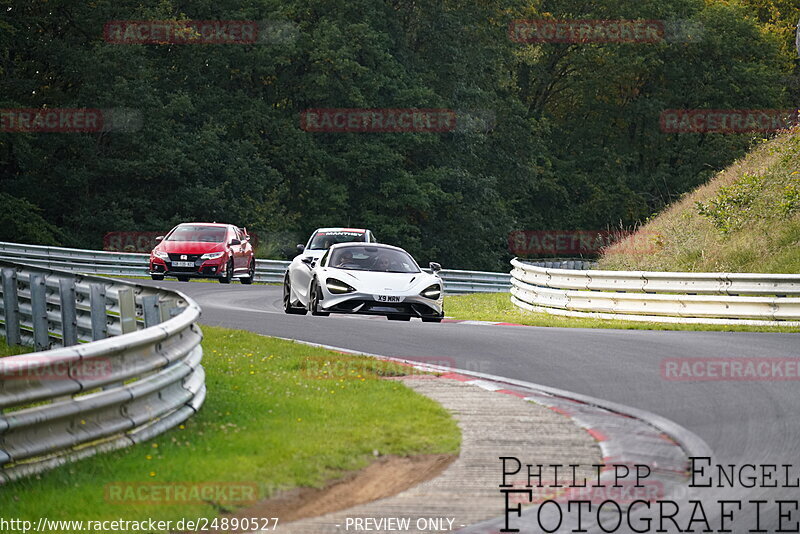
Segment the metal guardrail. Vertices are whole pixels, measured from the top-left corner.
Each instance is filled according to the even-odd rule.
[[[445,293],[450,295],[461,294],[486,293],[509,292],[512,286],[511,274],[479,271],[451,270],[444,269],[439,273],[444,283]],[[567,261],[545,261],[534,264],[544,267],[571,269],[588,269],[595,264],[588,261],[571,260]]]
[[[583,260],[568,260],[546,261],[542,260],[538,261],[534,261],[526,260],[525,263],[531,265],[545,268],[554,269],[583,270],[591,269],[597,266],[597,263],[593,261]]]
[[[33,265],[82,273],[123,276],[148,276],[149,254],[112,252],[12,243],[0,241],[0,260],[20,261]],[[284,272],[290,262],[258,259],[256,263],[256,282],[282,282]]]
[[[9,345],[32,345],[38,352],[0,358],[0,484],[63,464],[68,461],[145,441],[185,421],[201,407],[206,393],[201,344],[202,334],[196,323],[201,311],[197,304],[182,294],[119,281],[0,261],[2,306],[0,310],[0,331]]]
[[[800,274],[716,273],[682,273],[547,269],[513,259],[511,302],[525,309],[562,315],[662,322],[685,322],[719,324],[744,324],[800,326],[800,299],[792,296],[800,294]]]
[[[111,252],[0,242],[0,260],[19,261],[43,267],[84,273],[125,276],[148,276],[149,254]],[[510,274],[477,271],[443,270],[439,272],[444,282],[446,294],[465,294],[481,292],[507,292],[511,288]],[[257,259],[255,282],[281,283],[290,262],[284,261]]]
[[[444,290],[446,295],[470,294],[479,293],[487,293],[508,292],[511,286],[510,277],[509,273],[500,273],[477,271],[452,270],[444,269],[438,272],[444,284]]]

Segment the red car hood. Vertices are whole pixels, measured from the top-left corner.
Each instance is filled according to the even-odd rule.
[[[189,254],[203,254],[213,252],[225,251],[225,243],[194,242],[182,241],[164,241],[157,246],[155,250],[157,250],[168,253]]]

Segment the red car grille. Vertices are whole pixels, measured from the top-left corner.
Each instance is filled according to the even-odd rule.
[[[188,254],[172,253],[168,253],[170,261],[196,261],[200,258],[201,254]]]

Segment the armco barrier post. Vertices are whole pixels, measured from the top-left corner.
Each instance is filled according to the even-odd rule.
[[[121,330],[123,334],[137,331],[135,299],[132,288],[118,289],[119,312],[120,316]]]
[[[154,326],[160,322],[159,307],[158,303],[159,297],[155,295],[147,296],[142,298],[143,318],[144,318],[145,328],[148,328]]]
[[[177,306],[177,300],[172,298],[167,298],[159,300],[159,312],[160,322],[165,322],[169,320],[172,316],[172,309]]]
[[[94,282],[90,287],[91,324],[92,328],[92,339],[96,341],[107,337],[108,332],[107,327],[105,286]]]
[[[49,337],[47,317],[47,309],[45,279],[41,274],[32,274],[30,277],[30,289],[31,309],[33,332],[34,346],[37,351],[47,350],[49,347]]]
[[[20,325],[18,301],[17,288],[16,271],[11,268],[4,268],[2,271],[2,278],[4,309],[5,331],[6,342],[9,346],[20,345],[21,341],[20,334]]]
[[[62,326],[63,346],[67,347],[78,344],[75,284],[73,279],[59,278],[59,291],[61,314]]]

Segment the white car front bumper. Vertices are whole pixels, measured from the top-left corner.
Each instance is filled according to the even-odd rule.
[[[393,291],[385,291],[378,294],[356,291],[344,294],[332,294],[324,284],[321,288],[323,297],[319,303],[321,311],[335,313],[350,313],[374,315],[398,315],[414,317],[441,318],[443,314],[443,294],[436,301],[422,296],[419,291],[409,291],[405,292]]]

